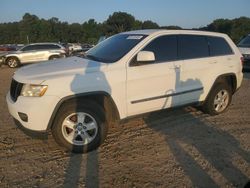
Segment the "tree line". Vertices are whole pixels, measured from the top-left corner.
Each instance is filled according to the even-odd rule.
[[[47,20],[38,18],[36,15],[26,13],[19,22],[4,23],[0,23],[0,44],[10,44],[42,42],[63,42],[65,43],[72,42],[96,44],[100,36],[110,36],[119,32],[142,29],[157,29],[161,28],[168,29],[183,29],[178,26],[164,26],[160,27],[157,23],[149,20],[145,21],[136,20],[134,16],[125,12],[116,12],[109,16],[107,20],[101,23],[97,23],[94,19],[90,19],[82,24],[76,23],[69,24],[68,22],[62,22],[57,18],[53,17]],[[226,19],[218,19],[206,26],[201,28],[194,28],[192,29],[200,30],[220,32],[228,34],[237,43],[241,37],[250,33],[250,18],[244,17],[240,17],[232,20]]]

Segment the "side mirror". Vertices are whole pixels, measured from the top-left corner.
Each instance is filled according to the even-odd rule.
[[[140,51],[137,55],[137,60],[136,58],[137,62],[153,62],[155,61],[155,57],[154,52],[148,51]]]

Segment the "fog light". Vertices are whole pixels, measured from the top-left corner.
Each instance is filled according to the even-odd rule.
[[[28,118],[27,114],[19,112],[18,113],[18,114],[21,120],[25,122],[28,122]]]

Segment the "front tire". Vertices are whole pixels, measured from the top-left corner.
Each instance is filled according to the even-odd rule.
[[[97,149],[103,142],[106,137],[107,133],[107,123],[106,123],[103,109],[97,104],[91,101],[80,101],[75,104],[68,104],[63,106],[59,111],[55,120],[54,124],[52,128],[52,133],[56,142],[60,145],[73,152],[78,153],[85,153]]]
[[[18,58],[14,57],[9,57],[8,59],[7,57],[6,64],[11,68],[15,68],[19,66],[20,64],[20,62]]]
[[[232,98],[232,91],[231,87],[227,84],[225,83],[219,83],[213,87],[208,97],[203,105],[203,111],[211,115],[217,115],[222,113],[227,110],[227,109],[231,102]]]

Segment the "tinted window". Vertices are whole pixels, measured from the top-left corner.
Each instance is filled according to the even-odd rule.
[[[240,47],[250,47],[250,35],[248,35],[248,36],[242,39],[238,45]]]
[[[207,37],[209,44],[210,51],[210,55],[213,56],[226,55],[233,54],[233,52],[229,45],[224,38],[218,37],[209,37],[211,36]]]
[[[178,54],[180,59],[184,59],[199,58],[208,57],[209,55],[208,43],[207,42],[206,37],[202,36],[190,35],[179,35],[178,40]]]
[[[85,57],[96,61],[101,61],[107,63],[109,63],[117,61],[123,57],[126,54],[136,45],[146,37],[146,35],[120,34],[118,34],[103,41],[93,48],[88,51]]]
[[[19,50],[23,51],[27,51],[36,50],[36,46],[34,45],[30,45],[26,46]]]
[[[43,50],[43,46],[41,45],[34,45],[35,50]]]
[[[57,45],[50,44],[52,45],[47,45],[47,49],[59,49],[61,48]]]
[[[168,36],[162,36],[157,38],[148,44],[143,50],[146,51],[150,51],[154,52],[155,56],[156,62],[161,62],[175,60],[177,59],[177,37],[174,35],[170,35]]]
[[[38,48],[42,50],[53,49],[57,49],[61,48],[57,45],[51,44],[41,44],[41,46],[40,44]]]

